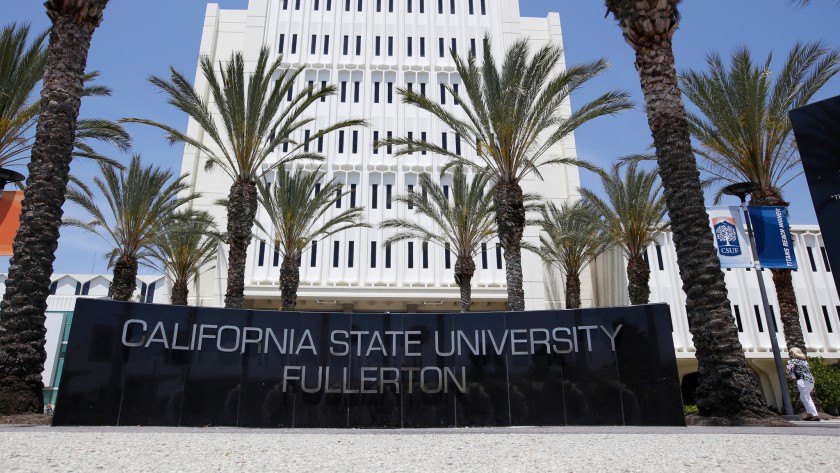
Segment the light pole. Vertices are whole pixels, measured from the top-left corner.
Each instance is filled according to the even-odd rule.
[[[762,299],[765,317],[779,383],[786,417],[794,417],[790,396],[787,387],[787,382],[782,364],[781,356],[776,334],[773,330],[775,323],[771,315],[770,307],[762,273],[762,269],[758,258],[757,249],[746,201],[746,196],[761,187],[756,182],[743,182],[727,186],[722,189],[723,194],[736,196],[740,199],[743,216],[747,226],[748,237],[750,242],[753,265],[757,276],[760,293]]]
[[[0,168],[0,190],[3,190],[6,184],[10,182],[19,182],[24,180],[25,176],[15,171],[1,167]]]

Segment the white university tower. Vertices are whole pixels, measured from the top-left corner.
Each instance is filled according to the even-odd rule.
[[[448,50],[453,47],[461,57],[473,52],[481,57],[484,35],[490,34],[494,56],[500,61],[503,53],[516,39],[528,37],[534,50],[549,42],[563,46],[559,15],[553,12],[545,18],[521,18],[518,0],[250,0],[247,10],[223,10],[213,3],[207,7],[200,52],[217,62],[227,60],[233,51],[242,51],[252,68],[262,46],[267,46],[275,57],[282,55],[284,68],[306,68],[294,90],[310,85],[335,84],[338,93],[311,108],[316,122],[297,139],[330,123],[351,118],[363,118],[371,125],[332,133],[311,147],[325,156],[325,161],[294,164],[313,171],[320,167],[328,179],[336,178],[349,192],[332,211],[340,212],[350,206],[364,206],[370,228],[347,230],[307,248],[301,260],[298,309],[305,311],[409,312],[459,311],[459,291],[453,276],[454,254],[449,258],[443,248],[420,241],[405,241],[383,247],[389,231],[378,229],[378,223],[387,218],[418,218],[413,211],[392,198],[411,189],[418,192],[418,174],[429,173],[437,179],[445,160],[431,153],[397,158],[385,147],[373,151],[372,142],[389,136],[425,138],[468,156],[475,154],[449,129],[425,112],[402,104],[396,90],[399,86],[429,95],[451,110],[459,109],[441,84],[457,87],[460,82]],[[280,308],[279,265],[270,236],[258,233],[257,227],[249,249],[245,280],[246,307],[264,309]],[[494,238],[475,258],[476,272],[473,281],[473,311],[504,310],[507,292],[502,251]],[[186,147],[181,171],[190,175],[191,189],[203,195],[194,206],[211,212],[220,228],[225,228],[227,213],[213,202],[228,196],[231,180],[222,171],[205,172],[202,153]],[[562,308],[562,281],[556,273],[543,267],[539,257],[523,250],[523,269],[526,310]],[[542,170],[543,181],[532,177],[522,183],[523,190],[557,202],[578,199],[579,174],[575,167],[552,166]],[[204,273],[191,291],[190,305],[223,306],[227,270],[226,250],[220,251],[216,268]],[[551,157],[575,158],[575,140],[570,136],[549,151]],[[581,277],[583,305],[592,305],[592,290],[588,273]],[[203,141],[202,131],[190,120],[188,134]],[[207,97],[207,84],[198,72],[195,87]],[[537,241],[537,228],[526,228],[525,240]],[[260,208],[257,218],[269,229],[266,213]],[[451,176],[442,177],[442,185],[451,183]],[[562,113],[569,114],[572,106],[566,103]]]

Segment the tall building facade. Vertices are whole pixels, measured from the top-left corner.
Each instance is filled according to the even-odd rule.
[[[364,207],[369,228],[347,231],[311,244],[300,260],[299,310],[419,312],[459,311],[459,292],[453,276],[454,257],[444,249],[422,241],[404,241],[387,246],[382,244],[394,231],[378,229],[380,221],[390,218],[419,219],[415,212],[393,198],[410,191],[420,192],[418,175],[428,173],[444,186],[451,185],[451,174],[438,177],[445,160],[439,156],[423,153],[397,158],[391,146],[373,150],[373,142],[390,136],[424,138],[466,157],[475,157],[474,151],[462,143],[460,137],[427,113],[401,103],[397,88],[407,88],[429,97],[456,113],[460,109],[443,85],[450,85],[457,91],[461,83],[449,53],[483,55],[483,37],[490,35],[492,52],[500,63],[504,52],[518,38],[528,37],[533,50],[550,42],[563,46],[559,15],[553,12],[545,18],[521,18],[518,0],[250,0],[247,10],[224,10],[211,3],[207,9],[200,52],[217,62],[227,60],[233,51],[241,51],[252,65],[262,47],[268,47],[275,57],[281,56],[285,68],[306,68],[295,85],[295,92],[307,86],[336,85],[337,94],[315,104],[310,115],[316,120],[296,138],[301,140],[331,123],[352,118],[364,118],[370,126],[344,129],[312,143],[309,150],[324,154],[325,161],[296,163],[309,172],[324,171],[324,179],[337,179],[349,194],[337,200],[331,212],[336,213],[350,207]],[[257,231],[249,249],[245,282],[246,307],[267,309],[280,307],[279,272],[281,260],[273,248],[272,237]],[[476,271],[473,281],[474,310],[504,310],[507,291],[502,248],[492,239],[475,255]],[[227,196],[231,180],[221,172],[205,172],[203,156],[194,149],[186,148],[181,171],[190,175],[192,189],[203,195],[194,205],[210,212],[224,229],[226,212],[213,202]],[[559,308],[563,299],[558,278],[534,255],[523,251],[523,273],[527,310]],[[577,199],[578,170],[564,165],[542,169],[543,180],[531,178],[522,183],[523,189],[557,202]],[[226,255],[221,252],[215,269],[202,275],[191,294],[196,305],[221,307],[226,286]],[[571,136],[549,150],[550,157],[575,157],[574,140]],[[202,140],[202,131],[191,121],[187,133]],[[199,72],[195,86],[207,96],[207,86]],[[584,304],[591,303],[591,285],[583,284]],[[538,231],[529,227],[524,238],[536,242]],[[260,208],[257,219],[269,229],[267,214]],[[280,148],[272,159],[285,154]],[[572,111],[567,102],[564,113]]]

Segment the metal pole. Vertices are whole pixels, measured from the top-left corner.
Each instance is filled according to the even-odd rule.
[[[756,244],[748,212],[745,196],[741,198],[741,205],[746,223],[748,235],[750,242],[753,261],[763,305],[768,334],[770,338],[772,350],[780,387],[783,404],[785,410],[786,416],[794,416],[793,411],[782,362],[776,334],[773,330],[775,323],[771,314],[766,290],[758,257]]]

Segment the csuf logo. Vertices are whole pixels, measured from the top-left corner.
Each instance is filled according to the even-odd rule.
[[[742,252],[738,239],[738,231],[733,218],[729,217],[717,217],[712,219],[715,237],[717,241],[718,251],[721,256],[740,256]]]

